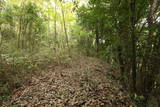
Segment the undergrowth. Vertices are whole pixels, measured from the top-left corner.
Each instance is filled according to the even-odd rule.
[[[35,53],[33,52],[29,52],[22,50],[21,49],[18,53],[6,54],[0,54],[0,105],[2,105],[2,102],[7,99],[9,94],[13,92],[14,89],[18,88],[24,84],[27,84],[32,77],[35,76],[39,76],[44,74],[43,69],[46,69],[48,65],[53,65],[55,66],[64,63],[68,63],[71,59],[75,58],[78,54],[74,53],[75,52],[70,53],[66,53],[69,51],[63,50],[59,51],[59,50],[56,51],[60,53],[57,53],[50,49],[51,50],[44,49],[46,50],[38,50],[40,51]]]

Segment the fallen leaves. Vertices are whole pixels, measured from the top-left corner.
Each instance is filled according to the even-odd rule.
[[[103,62],[96,59],[90,58],[82,58],[80,59],[72,62],[69,67],[62,67],[60,66],[52,68],[50,66],[45,75],[42,77],[36,78],[32,78],[32,81],[27,85],[22,87],[18,90],[15,91],[11,97],[11,100],[8,101],[4,103],[3,107],[6,107],[12,105],[18,105],[22,107],[118,107],[133,107],[133,105],[130,100],[129,95],[125,94],[127,93],[121,90],[122,86],[118,84],[116,80],[113,80],[113,78],[111,78],[112,74],[111,72],[107,71],[106,64]]]

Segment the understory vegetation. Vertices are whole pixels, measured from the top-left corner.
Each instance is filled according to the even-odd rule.
[[[47,66],[65,64],[78,57],[85,56],[98,58],[106,62],[110,65],[110,70],[117,71],[116,73],[121,74],[117,77],[123,87],[130,95],[133,104],[140,107],[144,106],[149,107],[160,107],[160,30],[160,0],[0,0],[0,106],[2,105],[2,101],[6,100],[13,90],[18,88],[25,84],[35,76],[44,76],[42,75],[48,72],[41,72],[42,70],[47,68]]]

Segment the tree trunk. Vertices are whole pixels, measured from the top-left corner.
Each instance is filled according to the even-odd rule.
[[[95,32],[96,34],[96,49],[97,55],[98,57],[99,49],[99,32],[98,25]]]
[[[118,58],[121,72],[122,82],[124,82],[124,71],[125,73],[124,68],[124,62],[122,56],[122,47],[120,45],[118,48]]]
[[[1,26],[0,27],[0,48],[2,45],[2,37]]]
[[[55,0],[55,5],[54,12],[55,10],[54,23],[54,30],[55,40],[55,44],[58,44],[57,33],[57,5],[56,7],[57,3],[57,0]]]
[[[22,25],[21,27],[22,23],[21,24],[22,20],[21,22],[22,17],[21,19],[22,16],[20,16],[19,23],[19,27],[18,31],[17,40],[18,44],[17,42],[18,46],[16,47],[20,48],[20,45],[21,35]]]
[[[61,9],[63,21],[63,25],[65,33],[67,46],[69,49],[69,43],[67,31],[65,18],[63,6],[61,1]]]
[[[132,89],[133,87],[133,92],[136,92],[136,67],[137,69],[136,64],[136,41],[135,26],[135,19],[136,21],[135,17],[136,19],[135,14],[136,16],[135,11],[135,3],[136,5],[135,0],[131,0],[131,35],[132,49],[132,78],[133,84],[132,82],[133,86]]]
[[[154,84],[148,84],[149,80],[150,82],[150,77],[147,76],[151,76],[146,74],[149,72],[145,72],[149,66],[149,63],[151,59],[150,57],[152,54],[153,49],[155,40],[153,38],[155,29],[154,24],[155,18],[154,20],[154,15],[155,15],[157,10],[159,7],[159,5],[160,1],[156,0],[154,0],[150,2],[149,14],[148,15],[147,21],[149,30],[148,35],[147,42],[147,46],[145,50],[144,57],[143,55],[142,68],[141,66],[142,77],[140,78],[144,78],[142,82],[144,84],[143,87],[143,91],[147,93],[148,93],[148,89]]]

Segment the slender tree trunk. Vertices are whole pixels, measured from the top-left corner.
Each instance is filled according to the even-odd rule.
[[[67,45],[68,49],[69,47],[69,43],[67,31],[65,18],[63,6],[61,1],[61,6],[62,8],[61,9],[63,21],[63,25],[65,33]]]
[[[55,10],[54,23],[54,29],[55,41],[56,45],[58,41],[57,40],[57,5],[56,7],[57,3],[56,5],[57,1],[58,0],[55,0],[55,8],[54,12]]]
[[[17,42],[18,46],[19,49],[20,47],[21,36],[22,24],[22,20],[21,22],[22,17],[21,19],[22,16],[20,16],[19,23],[19,27],[18,31],[17,40],[18,44]]]
[[[132,75],[133,87],[132,87],[134,92],[136,92],[136,67],[137,69],[136,64],[136,40],[135,27],[135,23],[136,17],[134,16],[136,16],[135,12],[135,8],[136,4],[135,0],[131,0],[131,34],[132,48]]]
[[[0,27],[0,48],[2,45],[2,37],[1,26]]]
[[[96,33],[96,50],[98,56],[99,50],[99,33],[98,28],[97,26]]]
[[[21,25],[22,23],[21,27],[22,25],[21,36],[21,46],[23,50],[25,46],[25,22],[24,18],[22,18],[22,22]]]
[[[47,34],[49,38],[50,34],[50,14],[48,12],[48,19],[49,17],[48,21],[48,25],[47,28],[48,26],[47,30]],[[52,41],[49,40],[48,45],[49,43],[49,47],[51,47]]]
[[[124,81],[124,62],[122,56],[122,47],[120,45],[118,48],[118,58],[121,72],[122,80],[123,83]]]
[[[23,45],[23,41],[20,39],[22,39],[22,35],[23,31],[22,33],[23,28],[22,23],[23,25],[23,16],[20,16],[19,19],[19,27],[17,36],[17,40],[18,44],[17,42],[18,46],[16,47],[21,48],[21,45]],[[22,9],[21,12],[23,12],[24,5],[26,1],[24,0],[21,1],[21,5]]]
[[[1,50],[3,40],[2,33],[2,24],[4,23],[0,23],[0,70],[2,66],[1,67],[2,59],[2,48]],[[3,2],[5,1],[1,0],[3,1],[0,1],[0,15],[1,17],[1,13],[3,9]]]
[[[1,24],[0,27],[0,70],[2,66],[1,67],[2,59],[2,48],[1,50],[2,45],[2,41],[3,41],[1,29]]]
[[[0,48],[2,44],[2,35],[1,31],[2,27],[2,23],[0,23]],[[2,5],[3,1],[1,2],[0,3],[0,14],[1,16],[2,9]]]
[[[49,21],[48,19],[48,29],[47,27],[48,31],[47,34],[49,38],[50,32],[50,17],[48,12]]]

